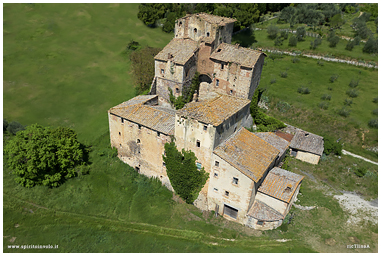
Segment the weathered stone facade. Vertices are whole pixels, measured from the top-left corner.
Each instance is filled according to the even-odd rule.
[[[111,146],[117,148],[119,158],[146,176],[159,178],[163,184],[173,191],[162,157],[164,153],[164,145],[174,138],[178,150],[190,150],[195,153],[198,168],[203,167],[210,176],[194,203],[195,206],[203,210],[214,210],[226,218],[254,228],[269,229],[279,226],[282,222],[298,192],[302,178],[279,168],[274,168],[282,159],[289,145],[288,141],[275,138],[275,134],[265,133],[258,137],[243,127],[252,125],[250,110],[251,99],[259,83],[265,55],[261,52],[230,44],[233,28],[234,19],[220,17],[202,13],[184,16],[176,21],[175,37],[155,58],[155,74],[149,95],[137,96],[112,108],[108,112]],[[170,89],[176,97],[183,95],[196,71],[200,72],[200,90],[194,96],[193,101],[188,103],[181,109],[176,111],[168,104]],[[288,179],[292,179],[292,190],[288,191]],[[268,188],[273,183],[278,185],[269,192]]]

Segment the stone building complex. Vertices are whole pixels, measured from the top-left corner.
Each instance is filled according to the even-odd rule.
[[[244,128],[252,125],[250,110],[251,99],[259,83],[265,56],[262,52],[231,44],[234,19],[200,13],[185,16],[176,21],[175,36],[169,44],[155,56],[155,75],[151,86],[150,95],[137,96],[108,110],[111,146],[118,148],[119,158],[140,173],[152,177],[157,177],[168,189],[173,190],[162,157],[164,153],[164,145],[174,137],[177,148],[193,151],[198,159],[196,164],[198,168],[204,167],[205,171],[209,173],[209,178],[193,205],[203,210],[213,210],[226,218],[257,229],[269,229],[278,227],[283,221],[298,193],[303,177],[277,167],[291,143],[274,133],[252,133]],[[181,109],[176,111],[169,105],[169,90],[177,97],[182,95],[189,86],[196,71],[200,73],[200,91],[195,93],[192,103],[188,103]]]

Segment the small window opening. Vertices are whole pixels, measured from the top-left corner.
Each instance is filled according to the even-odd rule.
[[[139,123],[138,125],[138,129],[141,129],[141,125]]]
[[[207,131],[207,127],[208,126],[204,125],[203,130],[206,131]]]
[[[121,119],[121,123],[124,123],[124,119],[122,117]]]
[[[200,170],[202,168],[202,164],[198,162],[196,164],[198,170]]]
[[[140,168],[136,166],[135,169],[138,173],[140,170]]]
[[[142,153],[140,152],[140,148],[138,148],[138,154]]]
[[[140,139],[137,139],[137,143],[139,144],[141,142]]]
[[[160,179],[164,178],[162,177],[164,176],[160,176]]]
[[[237,128],[236,126],[234,129],[234,132],[236,132]]]
[[[120,148],[122,148],[122,144],[120,144]]]
[[[165,162],[163,162],[163,166],[166,166]]]
[[[176,93],[180,93],[180,92],[179,88],[176,88]]]
[[[221,64],[221,68],[223,71],[224,67],[224,64]]]
[[[238,185],[238,178],[233,177],[233,184]]]
[[[219,85],[219,80],[217,78],[216,83],[217,88]]]
[[[218,173],[214,173],[214,177],[218,178],[216,177],[218,177]]]
[[[197,33],[197,28],[194,28],[194,33]]]
[[[285,192],[290,192],[292,188],[292,185],[290,184],[288,184],[285,190]]]
[[[121,136],[121,132],[119,132],[119,136]]]
[[[230,94],[233,94],[233,90],[230,90]]]
[[[161,74],[164,74],[164,69],[161,69]]]
[[[207,37],[211,36],[210,35],[209,31],[208,33],[207,31]]]
[[[229,194],[229,191],[225,191],[225,196],[229,196],[230,192]]]
[[[262,221],[258,220],[257,223],[257,225],[261,225],[261,227],[264,223],[264,221]]]
[[[217,161],[215,161],[215,166],[218,167],[219,167],[219,162]]]
[[[217,192],[219,190],[217,188],[213,188],[215,189],[213,190]]]
[[[305,137],[308,137],[309,135],[309,133],[307,133],[306,132]]]
[[[201,141],[197,140],[196,145],[198,147],[200,147],[200,142]]]
[[[182,26],[182,22],[180,20],[179,25],[180,28]]]
[[[218,49],[217,52],[221,52],[221,49]]]

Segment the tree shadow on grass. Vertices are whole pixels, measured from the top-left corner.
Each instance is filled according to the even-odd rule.
[[[233,36],[232,41],[233,43],[237,43],[241,45],[243,47],[248,47],[253,46],[251,45],[257,42],[257,41],[255,38],[255,34],[248,29],[248,30],[241,32]]]

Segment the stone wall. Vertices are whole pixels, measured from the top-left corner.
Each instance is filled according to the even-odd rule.
[[[302,151],[298,151],[296,157],[298,159],[302,161],[304,161],[313,164],[317,165],[320,159],[320,156],[318,155],[307,152]]]
[[[150,177],[154,176],[160,179],[164,185],[173,191],[169,181],[163,161],[162,156],[164,152],[164,144],[171,141],[170,136],[166,135],[129,121],[124,118],[122,123],[122,118],[109,113],[109,125],[111,146],[118,149],[118,156],[121,160],[137,170],[140,173]]]
[[[254,187],[254,182],[250,179],[217,155],[213,154],[212,159],[212,170],[210,174],[210,178],[208,193],[208,210],[215,210],[217,203],[219,209],[218,213],[228,219],[232,219],[240,223],[245,224],[246,222],[246,214],[249,208],[250,201]],[[238,214],[236,219],[233,218],[224,214],[224,206],[225,204],[238,210]],[[234,185],[233,178],[238,178],[238,183]]]

